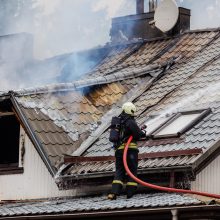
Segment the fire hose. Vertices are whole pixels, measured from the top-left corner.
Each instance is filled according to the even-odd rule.
[[[128,166],[127,161],[127,154],[129,145],[134,137],[130,136],[126,144],[123,155],[123,161],[125,169],[128,175],[136,182],[146,187],[148,187],[157,190],[169,192],[182,193],[190,194],[194,194],[204,196],[211,197],[215,198],[220,199],[220,195],[216,194],[212,194],[203,192],[190,190],[180,189],[173,188],[160,186],[145,182],[141,180],[132,174]]]

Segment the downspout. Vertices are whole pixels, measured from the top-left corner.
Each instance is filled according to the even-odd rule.
[[[178,220],[178,210],[176,209],[172,210],[171,209],[172,216],[172,220]]]
[[[52,166],[43,149],[43,147],[34,133],[32,129],[27,121],[26,117],[25,116],[21,110],[14,96],[14,94],[11,90],[9,93],[10,97],[10,99],[15,109],[15,110],[24,126],[28,135],[36,149],[42,159],[49,171],[52,176],[55,176],[56,171],[55,170]]]

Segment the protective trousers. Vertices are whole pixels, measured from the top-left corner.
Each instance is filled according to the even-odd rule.
[[[116,160],[115,165],[116,170],[114,179],[112,183],[112,193],[118,195],[119,195],[122,190],[124,181],[125,181],[126,177],[126,173],[123,162],[123,153],[124,149],[118,149],[117,151],[116,149],[115,156]],[[131,172],[136,176],[137,176],[138,160],[138,149],[128,149],[127,160],[128,166]],[[127,178],[126,191],[128,199],[129,198],[133,196],[137,188],[137,184],[129,175]]]

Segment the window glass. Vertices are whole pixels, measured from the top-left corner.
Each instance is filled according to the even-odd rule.
[[[156,116],[154,117],[149,119],[145,124],[147,127],[145,130],[148,135],[154,131],[159,127],[166,121],[171,117],[160,116]]]
[[[161,130],[155,133],[155,136],[159,136],[168,135],[176,134],[186,127],[187,126],[200,115],[202,114],[200,113],[196,113],[192,114],[180,114],[179,117],[178,117],[166,126]]]

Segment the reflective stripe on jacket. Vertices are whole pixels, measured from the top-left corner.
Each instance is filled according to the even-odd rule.
[[[137,144],[136,143],[132,143],[132,141],[129,145],[129,149],[137,149]],[[120,150],[125,148],[126,144],[127,143],[124,143],[118,147],[117,150]]]

